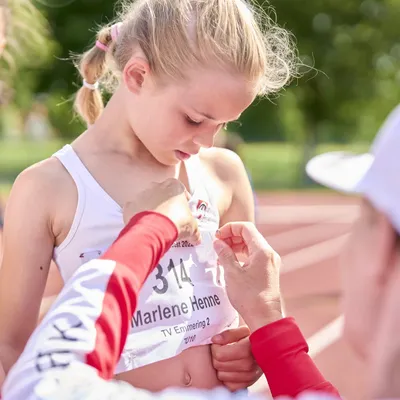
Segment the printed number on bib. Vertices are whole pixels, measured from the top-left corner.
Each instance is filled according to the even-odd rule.
[[[155,277],[157,280],[157,285],[153,286],[154,291],[159,294],[165,294],[168,290],[169,285],[168,281],[165,276],[169,272],[172,270],[177,284],[180,289],[182,289],[184,284],[188,284],[194,287],[194,285],[190,278],[188,274],[184,263],[182,259],[180,259],[179,267],[178,265],[177,267],[171,258],[170,261],[166,269],[160,264],[157,265],[157,273]]]

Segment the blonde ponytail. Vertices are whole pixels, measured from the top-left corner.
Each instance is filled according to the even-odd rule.
[[[97,34],[97,42],[92,48],[82,55],[77,66],[84,83],[77,93],[74,105],[76,112],[86,121],[88,125],[92,125],[97,119],[104,109],[104,105],[101,92],[98,86],[99,82],[107,72],[107,54],[110,49],[112,42],[111,27],[105,27]]]

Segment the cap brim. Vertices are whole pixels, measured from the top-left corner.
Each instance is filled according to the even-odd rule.
[[[346,193],[359,193],[359,184],[370,168],[374,159],[372,154],[366,153],[361,155],[344,152],[332,152],[316,156],[307,163],[306,170],[308,176],[316,182],[322,185],[335,190]]]

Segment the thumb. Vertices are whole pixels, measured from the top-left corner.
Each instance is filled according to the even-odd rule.
[[[228,244],[221,240],[217,240],[215,241],[214,242],[214,249],[216,252],[218,256],[218,260],[221,265],[228,268],[233,267],[239,266],[240,267],[238,260],[234,252]]]
[[[225,345],[238,342],[238,341],[247,337],[250,335],[250,331],[248,327],[244,325],[237,328],[231,329],[226,330],[213,337],[212,336],[212,341],[214,344]]]

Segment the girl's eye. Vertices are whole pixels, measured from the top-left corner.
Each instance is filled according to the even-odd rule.
[[[186,119],[189,124],[193,126],[197,126],[201,125],[202,121],[198,122],[200,121],[196,121],[192,120],[189,116],[186,116]]]

